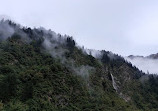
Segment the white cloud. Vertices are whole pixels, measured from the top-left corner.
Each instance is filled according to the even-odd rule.
[[[137,57],[133,59],[128,58],[124,58],[129,61],[133,64],[133,65],[137,67],[141,70],[146,73],[149,72],[151,74],[158,74],[158,59],[153,59],[147,58]]]

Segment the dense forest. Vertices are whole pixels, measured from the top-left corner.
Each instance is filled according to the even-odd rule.
[[[32,29],[27,27],[23,27],[10,21],[0,21],[0,110],[3,111],[158,111],[158,75],[148,75],[144,73],[120,56],[108,51],[99,51],[97,58],[90,53],[88,53],[75,42],[71,36],[57,34],[53,31],[42,28],[38,28]]]

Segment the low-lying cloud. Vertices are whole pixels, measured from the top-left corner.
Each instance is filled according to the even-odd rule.
[[[7,38],[12,36],[13,35],[15,31],[14,28],[10,27],[8,21],[0,21],[0,36],[1,38],[0,39],[3,40],[7,39]]]
[[[132,58],[126,57],[125,59],[130,62],[135,66],[139,68],[141,70],[146,73],[154,74],[158,74],[158,59],[155,59],[143,57],[138,57]]]
[[[43,47],[40,49],[45,49],[40,51],[44,52],[43,53],[47,52],[48,53],[54,58],[56,58],[60,60],[62,64],[63,64],[75,73],[75,74],[80,75],[86,79],[88,79],[90,73],[96,70],[93,67],[86,65],[77,66],[75,61],[71,58],[66,58],[65,54],[69,52],[69,50],[67,47],[67,38],[71,37],[66,35],[61,35],[54,32],[55,31],[47,30],[41,27],[36,29],[37,28],[31,29],[32,28],[23,27],[17,24],[15,24],[8,20],[1,20],[0,23],[0,40],[6,40],[10,37],[11,37],[15,34],[16,36],[16,34],[20,36],[22,40],[26,42],[26,43],[30,43],[31,41],[36,40],[34,41],[42,40],[41,46]],[[77,45],[76,47],[78,47]],[[84,50],[83,52],[85,52]]]

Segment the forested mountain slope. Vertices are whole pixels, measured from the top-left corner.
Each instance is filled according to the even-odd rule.
[[[1,21],[0,26],[0,110],[5,111],[158,111],[158,77],[155,75],[147,75],[140,71],[122,58],[122,57],[107,51],[100,51],[99,56],[94,58],[91,54],[87,54],[84,49],[80,48],[73,39],[73,38],[67,35],[63,36],[50,30],[45,30],[44,28],[34,29],[23,27],[10,21]]]

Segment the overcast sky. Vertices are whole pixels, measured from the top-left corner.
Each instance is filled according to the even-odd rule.
[[[17,22],[25,26],[38,27],[42,26],[47,29],[51,29],[58,33],[72,35],[79,44],[91,49],[96,49],[100,50],[103,49],[111,51],[120,54],[124,56],[132,54],[137,55],[148,55],[152,53],[158,53],[158,0],[1,0],[0,9],[0,13],[1,17],[4,15],[8,15],[12,19]]]

